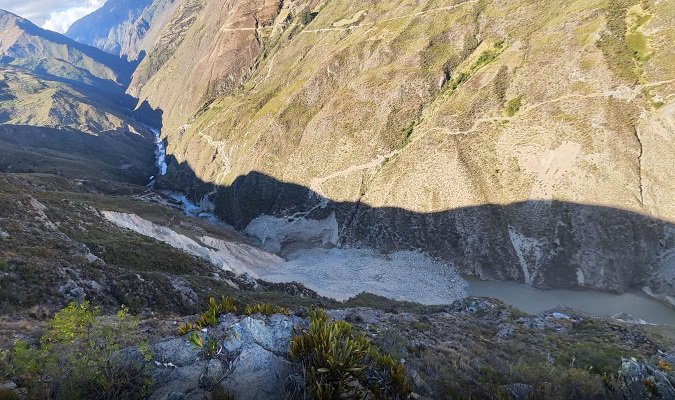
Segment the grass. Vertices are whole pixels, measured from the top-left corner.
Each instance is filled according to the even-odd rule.
[[[275,314],[290,315],[290,310],[286,308],[278,306],[268,303],[257,303],[250,305],[246,306],[244,312],[247,315],[261,314],[265,316],[270,316]]]
[[[484,50],[466,71],[461,72],[447,84],[453,92],[461,85],[472,77],[477,71],[496,60],[505,49],[506,45],[504,40],[500,40],[493,45],[491,49]]]
[[[410,143],[411,137],[414,131],[414,128],[419,124],[419,120],[415,120],[408,123],[405,127],[401,129],[401,138],[399,148],[400,148],[404,147]]]
[[[260,314],[265,316],[269,316],[277,314],[286,315],[290,315],[291,311],[287,308],[269,303],[257,303],[246,305],[243,309],[237,306],[234,299],[229,296],[223,296],[220,302],[216,301],[214,297],[209,299],[207,308],[194,323],[187,323],[179,325],[177,332],[180,336],[189,334],[189,339],[192,340],[192,334],[196,331],[210,326],[214,326],[218,324],[218,316],[229,313],[236,313],[247,315],[251,315]],[[239,310],[244,310],[240,313]],[[202,347],[200,344],[198,347]]]
[[[650,15],[643,9],[639,0],[616,0],[608,2],[607,15],[607,30],[597,44],[602,51],[609,66],[618,76],[633,82],[638,82],[642,80],[642,65],[651,55],[648,43],[648,39],[639,29],[650,19]]]

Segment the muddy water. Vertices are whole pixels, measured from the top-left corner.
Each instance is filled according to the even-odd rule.
[[[589,290],[573,290],[559,289],[547,290],[537,289],[530,286],[513,282],[499,281],[481,281],[467,277],[470,295],[496,298],[523,311],[534,314],[549,310],[559,305],[565,305],[586,313],[596,315],[611,316],[621,313],[626,313],[637,319],[643,320],[648,323],[675,326],[675,310],[660,303],[639,292],[618,294]]]

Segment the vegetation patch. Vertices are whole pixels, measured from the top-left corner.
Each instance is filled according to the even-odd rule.
[[[200,330],[209,326],[214,326],[218,324],[218,317],[223,314],[232,313],[236,313],[238,309],[232,297],[228,296],[228,297],[223,296],[220,303],[213,298],[209,299],[207,310],[202,314],[196,322],[192,323],[187,323],[179,325],[178,330],[178,334],[182,336],[196,330]],[[189,338],[191,342],[193,338],[191,336]],[[203,347],[200,345],[194,344],[198,347]]]
[[[102,318],[97,308],[91,307],[87,301],[79,305],[73,302],[57,313],[49,323],[47,331],[42,337],[38,346],[31,346],[25,341],[17,341],[12,349],[0,354],[0,377],[19,381],[29,387],[29,398],[76,399],[142,399],[149,395],[151,388],[151,381],[143,368],[125,365],[113,355],[122,348],[134,344],[134,339],[138,334],[138,319],[130,315],[124,306],[113,319]],[[146,362],[152,359],[146,346],[140,345]]]
[[[255,303],[257,304],[247,305],[245,308],[244,313],[247,315],[261,314],[266,316],[270,316],[275,314],[290,315],[290,310],[286,308],[270,304],[271,303]]]
[[[648,43],[648,38],[639,30],[651,17],[647,10],[646,4],[637,0],[616,0],[608,2],[607,17],[607,29],[598,43],[611,69],[621,77],[636,83],[642,80],[642,64],[652,55]]]
[[[399,148],[402,148],[406,146],[410,143],[412,135],[416,126],[419,124],[419,118],[417,119],[409,122],[406,126],[401,129],[401,137],[400,144]]]
[[[522,95],[513,98],[508,101],[505,106],[505,112],[504,110],[505,115],[509,117],[513,117],[520,109],[522,105]]]
[[[218,316],[230,313],[237,313],[241,308],[237,307],[233,298],[229,296],[222,296],[220,303],[213,298],[209,298],[208,306],[205,312],[201,314],[198,320],[193,323],[187,323],[179,325],[178,330],[178,334],[182,336],[190,333],[188,339],[198,347],[202,347],[203,343],[196,343],[197,338],[193,337],[192,333],[210,326],[214,326],[218,324]],[[261,314],[265,316],[269,316],[277,314],[290,315],[291,311],[287,308],[267,303],[255,303],[247,305],[243,308],[243,313],[238,314],[248,315]]]
[[[507,48],[504,40],[500,40],[494,44],[491,48],[482,52],[476,61],[465,71],[461,72],[453,79],[449,82],[447,84],[452,92],[453,92],[461,85],[472,77],[477,71],[496,60],[502,52]]]
[[[305,26],[309,25],[316,17],[319,14],[316,12],[312,12],[307,6],[299,15],[299,20],[302,25]]]
[[[319,309],[309,309],[310,324],[308,329],[294,332],[291,344],[290,358],[302,365],[306,379],[306,391],[310,398],[316,399],[364,398],[387,399],[400,399],[407,398],[411,391],[411,387],[406,378],[405,367],[390,356],[383,354],[371,344],[365,336],[354,332],[352,324],[342,321],[330,321],[326,313]]]

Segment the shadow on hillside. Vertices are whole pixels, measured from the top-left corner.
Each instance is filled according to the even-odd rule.
[[[96,136],[78,131],[33,126],[2,124],[0,128],[0,171],[12,173],[47,173],[75,179],[97,178],[102,179],[113,179],[134,184],[143,185],[147,184],[149,176],[155,173],[154,164],[150,163],[154,153],[154,147],[151,138],[128,132],[103,133]]]
[[[196,201],[215,190],[210,199],[216,206],[216,214],[226,222],[241,230],[260,214],[277,216],[291,223],[299,218],[321,220],[335,215],[339,228],[339,245],[374,247],[385,252],[404,250],[421,250],[433,256],[454,263],[461,271],[487,279],[513,280],[544,288],[570,288],[584,285],[609,290],[623,291],[644,285],[657,268],[672,271],[675,267],[662,256],[675,249],[672,237],[675,228],[673,224],[633,212],[606,207],[557,201],[528,201],[506,205],[487,204],[435,212],[417,212],[395,207],[373,207],[360,202],[327,202],[306,186],[284,182],[258,172],[237,177],[231,185],[218,187],[200,180],[186,163],[179,164],[170,156],[170,173],[158,183],[161,188],[186,192]],[[665,282],[662,287],[669,293],[675,293],[672,283]]]

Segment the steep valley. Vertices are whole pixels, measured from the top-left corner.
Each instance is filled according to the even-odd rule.
[[[341,245],[371,246],[383,251],[421,250],[455,265],[459,270],[482,278],[514,280],[543,288],[585,287],[622,292],[636,287],[667,302],[673,297],[673,201],[673,96],[675,73],[672,67],[673,6],[663,1],[567,2],[561,11],[558,2],[467,1],[449,4],[435,1],[382,3],[237,1],[223,6],[206,0],[180,29],[180,39],[151,78],[132,82],[132,93],[163,113],[163,137],[168,142],[169,174],[162,184],[188,193],[197,202],[208,192],[219,217],[242,230],[260,216],[287,218],[304,213],[306,218],[320,220],[335,212]]]
[[[662,0],[382,0],[107,0],[100,9],[74,23],[64,35],[42,29],[22,17],[0,9],[0,399],[193,399],[323,398],[423,399],[674,399],[675,393],[675,3]],[[302,340],[335,341],[325,351],[344,351],[342,362],[317,366],[323,353],[302,347]],[[330,397],[331,378],[350,380]]]

